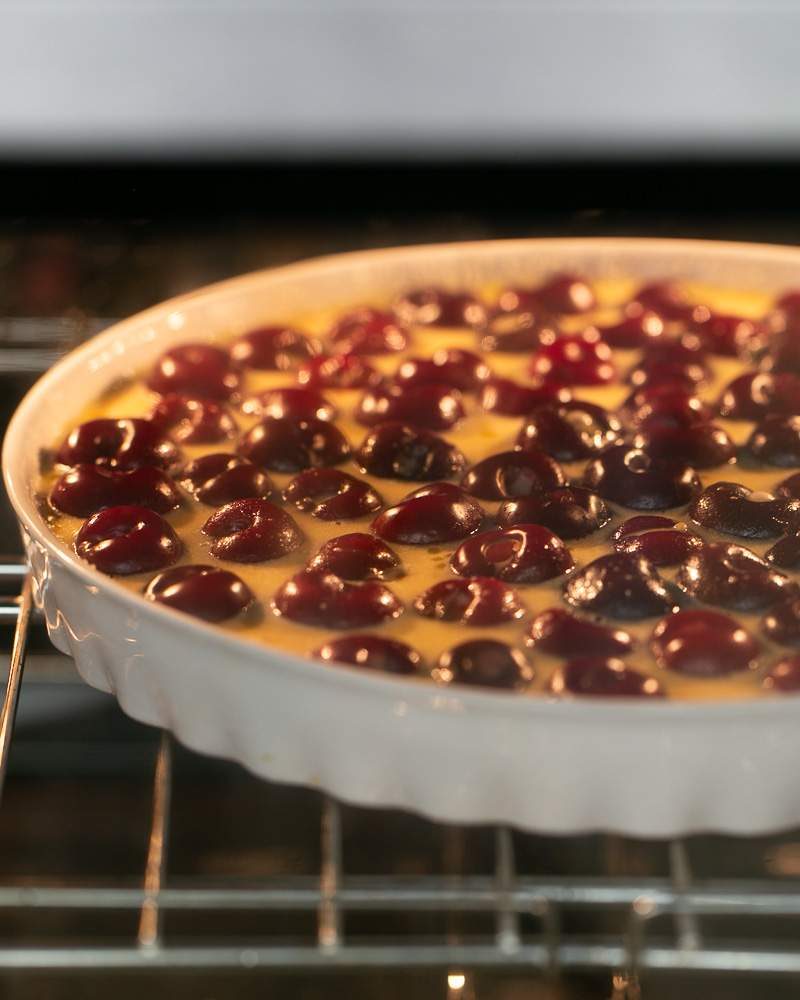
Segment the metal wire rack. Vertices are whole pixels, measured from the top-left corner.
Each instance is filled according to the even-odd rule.
[[[136,935],[124,945],[107,946],[74,942],[31,947],[0,942],[0,970],[287,970],[437,969],[443,972],[449,997],[463,996],[474,969],[499,968],[555,973],[560,970],[602,970],[613,974],[617,996],[629,996],[643,970],[800,973],[800,946],[790,937],[779,944],[770,938],[762,943],[730,936],[709,938],[703,925],[708,917],[751,918],[800,918],[800,884],[789,879],[748,878],[722,882],[694,879],[685,842],[674,840],[668,844],[668,875],[659,878],[529,877],[516,869],[513,832],[502,827],[493,830],[493,873],[433,876],[348,875],[343,864],[342,806],[330,798],[323,799],[320,835],[321,865],[315,877],[297,875],[264,879],[258,884],[172,885],[169,874],[173,744],[166,732],[161,735],[153,776],[149,842],[140,886],[37,884],[0,884],[0,911],[34,914],[46,911],[94,912],[123,911],[138,916]],[[164,915],[178,912],[304,914],[314,916],[315,932],[299,942],[265,938],[240,944],[225,941],[173,942],[164,931]],[[0,783],[5,779],[31,624],[35,617],[30,582],[22,565],[8,560],[0,566],[0,581],[17,583],[18,595],[0,601],[0,621],[15,622],[7,685],[0,720]],[[491,919],[493,931],[478,936],[449,931],[437,938],[371,939],[346,933],[347,917],[359,913],[434,913],[450,917],[478,913]],[[612,917],[617,931],[577,934],[565,928],[565,917],[574,912]]]

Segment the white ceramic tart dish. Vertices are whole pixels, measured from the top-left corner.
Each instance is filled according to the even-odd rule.
[[[222,340],[264,324],[289,322],[313,309],[345,310],[361,303],[386,303],[412,288],[435,285],[454,290],[531,285],[555,272],[576,272],[594,280],[624,278],[637,283],[667,279],[775,294],[800,283],[800,249],[693,241],[618,239],[491,242],[403,248],[330,257],[238,278],[169,302],[120,323],[68,355],[39,381],[22,402],[7,432],[3,452],[4,481],[19,520],[38,602],[55,646],[72,656],[87,683],[115,694],[126,713],[144,722],[166,728],[191,749],[237,761],[264,778],[313,786],[361,805],[406,808],[443,821],[504,823],[548,833],[608,830],[649,837],[708,830],[748,834],[800,823],[800,701],[793,695],[746,700],[711,700],[520,697],[513,693],[423,682],[322,663],[258,643],[146,600],[119,580],[97,572],[50,530],[36,497],[41,458],[64,428],[79,422],[87,404],[120,380],[140,375],[168,348],[189,342]]]

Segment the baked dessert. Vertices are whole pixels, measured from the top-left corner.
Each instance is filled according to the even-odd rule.
[[[800,688],[800,415],[800,292],[780,296],[665,283],[645,285],[559,274],[526,288],[414,289],[398,300],[294,318],[292,324],[240,332],[214,331],[207,342],[174,346],[140,377],[110,387],[55,443],[39,482],[42,507],[54,532],[88,562],[153,600],[276,648],[443,684],[469,684],[558,697],[604,695],[652,698],[739,698]]]

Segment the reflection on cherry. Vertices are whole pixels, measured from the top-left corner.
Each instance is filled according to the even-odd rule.
[[[423,663],[422,658],[417,650],[400,641],[370,634],[357,633],[331,639],[312,652],[312,656],[327,663],[341,663],[364,669],[385,673],[403,675],[412,675],[419,671]]]
[[[413,606],[419,615],[440,621],[453,622],[475,626],[490,626],[520,619],[525,616],[525,609],[516,592],[501,581],[491,578],[472,577],[464,579],[447,580],[434,584],[415,599]]]
[[[551,693],[561,696],[615,697],[663,697],[664,693],[658,681],[625,664],[623,660],[611,657],[607,658],[597,655],[578,657],[558,666],[552,675],[548,688]]]
[[[511,690],[524,690],[534,678],[533,667],[522,650],[495,639],[476,639],[462,643],[443,653],[432,671],[432,677],[438,683],[444,685],[457,684]]]
[[[210,622],[220,622],[236,616],[252,604],[254,596],[249,588],[236,574],[220,568],[206,565],[185,565],[169,569],[159,574],[150,581],[143,594],[148,599]]]

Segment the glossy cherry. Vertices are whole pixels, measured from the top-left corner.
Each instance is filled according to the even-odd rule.
[[[580,314],[594,309],[596,305],[595,295],[590,285],[582,276],[572,273],[559,273],[553,275],[540,285],[535,291],[536,300],[549,312],[556,314]]]
[[[639,619],[663,614],[673,610],[677,603],[668,586],[648,560],[639,555],[618,552],[599,557],[571,575],[564,586],[564,599],[577,609],[604,615],[616,619]]]
[[[475,626],[493,626],[525,617],[525,608],[515,591],[497,579],[476,577],[464,579],[447,580],[434,584],[414,600],[413,607],[419,615],[441,621],[453,622]]]
[[[526,634],[526,642],[538,652],[566,658],[583,655],[588,650],[599,656],[624,656],[633,649],[633,640],[629,633],[577,617],[565,609],[553,607],[541,612],[534,618]]]
[[[786,328],[773,333],[768,340],[766,352],[761,362],[762,368],[766,371],[774,373],[791,373],[800,376],[800,339],[798,335],[797,318],[795,315],[790,321]]]
[[[796,289],[790,289],[779,297],[776,303],[776,308],[789,315],[793,315],[800,314],[800,290]]]
[[[548,688],[551,693],[562,696],[597,697],[663,697],[664,693],[657,679],[626,665],[624,661],[613,657],[606,658],[598,655],[576,657],[558,666],[551,677]]]
[[[456,549],[449,564],[457,574],[468,577],[479,576],[493,577],[511,583],[539,583],[562,575],[573,569],[575,564],[570,551],[559,538],[545,527],[535,524],[523,524],[509,528],[487,531],[466,540]]]
[[[360,401],[355,414],[358,421],[368,427],[389,421],[409,422],[418,427],[430,430],[445,430],[454,426],[465,414],[461,393],[445,384],[430,382],[431,383],[392,385],[368,390]]]
[[[143,595],[149,600],[160,603],[209,622],[220,622],[236,616],[253,603],[254,596],[249,587],[234,573],[210,565],[184,565],[166,570],[149,581]]]
[[[758,323],[740,316],[713,312],[705,306],[698,306],[692,311],[690,327],[696,333],[705,349],[714,354],[735,357],[747,352],[749,347],[759,336]]]
[[[75,466],[79,464],[93,464],[119,470],[128,470],[144,466],[167,468],[179,459],[179,452],[175,444],[165,438],[161,429],[153,421],[137,418],[125,418],[121,419],[101,418],[81,424],[71,432],[56,452],[56,462],[68,466]]]
[[[547,340],[554,336],[553,326],[544,320],[539,312],[538,303],[535,309],[506,310],[502,308],[502,303],[505,296],[513,293],[505,293],[501,298],[501,308],[492,312],[480,333],[479,346],[484,353],[495,353],[528,354],[540,346],[543,340]]]
[[[785,414],[790,415],[796,412],[800,395],[800,376],[792,373],[780,373],[748,372],[739,376],[729,383],[721,395],[718,404],[718,411],[720,415],[729,419],[757,421],[770,414]]]
[[[411,358],[401,363],[394,377],[395,381],[398,385],[419,385],[431,383],[443,384],[464,392],[476,391],[491,375],[491,371],[481,357],[471,351],[455,348],[446,349],[442,348],[434,352],[430,358]]]
[[[249,498],[228,503],[211,515],[202,527],[202,532],[212,539],[211,552],[215,557],[242,563],[260,562],[279,558],[299,548],[304,542],[303,533],[289,514],[269,501],[257,498]]]
[[[556,461],[543,452],[530,449],[503,452],[486,458],[470,468],[461,479],[461,487],[469,493],[481,499],[498,500],[528,496],[563,485],[565,480],[563,471]]]
[[[608,500],[634,509],[645,510],[660,510],[683,505],[700,491],[701,486],[695,470],[688,464],[679,460],[652,457],[642,450],[622,444],[607,448],[602,454],[589,463],[584,473],[582,485]]]
[[[316,389],[355,389],[378,385],[382,382],[382,376],[360,356],[356,354],[328,354],[312,357],[297,370],[297,381],[303,386]]]
[[[661,384],[682,385],[689,391],[708,379],[710,372],[705,359],[705,352],[697,336],[685,334],[679,338],[659,338],[646,345],[639,363],[628,372],[627,381],[636,388]]]
[[[403,612],[403,605],[388,588],[377,582],[349,583],[332,573],[321,570],[307,570],[292,577],[283,584],[274,595],[272,606],[275,613],[292,621],[321,628],[342,629],[356,629],[378,625],[386,620],[398,617]]]
[[[128,575],[161,569],[175,562],[182,553],[183,545],[172,527],[162,516],[145,507],[136,505],[123,505],[104,509],[93,515],[82,526],[75,537],[75,548],[78,555],[104,573],[112,575]]]
[[[794,586],[788,578],[747,548],[735,544],[707,543],[687,558],[679,569],[676,581],[679,587],[690,596],[705,603],[740,611],[759,610],[777,602]]]
[[[717,611],[689,609],[667,616],[657,624],[652,634],[650,645],[657,662],[662,668],[695,677],[717,677],[754,668],[760,651],[759,644],[739,622],[727,615]]]
[[[383,511],[373,520],[372,529],[378,536],[392,542],[417,545],[433,545],[462,540],[478,531],[484,520],[484,511],[470,496],[438,491],[421,495],[414,495]]]
[[[476,639],[462,643],[443,653],[432,671],[432,678],[442,685],[455,684],[511,690],[521,690],[527,687],[533,679],[534,671],[524,652],[503,642],[492,639]]]
[[[792,474],[784,479],[776,486],[774,491],[776,496],[791,499],[800,499],[800,472]]]
[[[641,515],[629,519],[617,528],[611,537],[616,551],[643,556],[656,567],[678,565],[693,551],[699,548],[704,542],[701,538],[670,518],[651,515]]]
[[[214,399],[198,399],[178,394],[171,393],[162,397],[150,415],[151,421],[176,442],[188,444],[203,444],[216,443],[234,437],[238,430],[235,420],[224,404]]]
[[[634,301],[655,312],[663,318],[670,321],[689,320],[694,308],[683,289],[677,284],[669,281],[647,283],[638,289],[634,296]]]
[[[527,523],[541,524],[563,539],[568,540],[584,537],[601,528],[611,520],[611,514],[603,500],[594,493],[579,487],[560,487],[543,493],[506,501],[500,505],[496,514],[497,525],[504,528]]]
[[[92,465],[81,464],[71,469],[57,480],[50,493],[50,502],[55,509],[75,517],[85,518],[105,508],[131,505],[145,507],[162,515],[181,505],[181,495],[172,481],[162,470],[146,466],[130,470],[115,471]]]
[[[387,422],[373,429],[364,440],[354,456],[361,470],[375,476],[395,479],[417,481],[448,479],[460,473],[466,465],[465,457],[456,447],[432,432],[399,422]]]
[[[781,467],[800,466],[800,415],[781,415],[775,414],[766,416],[756,425],[747,442],[747,448],[760,462]]]
[[[778,539],[778,541],[765,552],[764,557],[766,561],[782,569],[795,569],[800,568],[800,532],[795,531]]]
[[[736,457],[736,446],[727,431],[716,425],[704,422],[676,428],[660,427],[649,427],[636,434],[632,441],[634,447],[640,448],[656,460],[669,459],[680,460],[697,469],[714,468],[734,461]]]
[[[363,517],[380,509],[383,505],[383,498],[370,484],[338,469],[318,468],[302,471],[288,483],[283,492],[284,500],[322,520],[345,520]]]
[[[552,384],[530,386],[522,385],[510,379],[495,376],[486,381],[480,393],[480,406],[484,411],[505,416],[525,416],[544,404],[567,403],[571,398],[571,390]]]
[[[323,570],[349,581],[382,580],[393,579],[403,575],[403,568],[401,560],[393,550],[383,542],[370,534],[355,532],[335,537],[325,542],[308,564],[308,569]]]
[[[225,400],[229,398],[239,389],[240,375],[232,365],[230,357],[224,349],[203,343],[189,343],[172,348],[163,354],[149,375],[147,382],[149,388],[162,395],[176,393],[198,398]]]
[[[565,334],[542,337],[542,343],[533,353],[530,368],[531,375],[535,378],[558,385],[600,385],[612,381],[616,375],[610,347],[601,340],[599,332],[591,327],[578,334]]]
[[[712,420],[713,410],[683,385],[670,383],[658,383],[635,391],[625,401],[622,408],[623,419],[634,427],[641,430],[683,428]]]
[[[225,453],[212,453],[201,457],[187,464],[179,477],[180,484],[199,501],[210,506],[220,506],[235,500],[251,498],[268,498],[274,493],[274,486],[268,474],[252,463],[239,456]]]
[[[559,461],[573,461],[595,455],[617,440],[622,429],[619,420],[600,406],[576,400],[569,403],[541,405],[527,417],[517,437],[517,445],[524,449],[531,447],[542,450]]]
[[[327,663],[344,663],[358,668],[393,674],[410,675],[418,672],[422,665],[422,658],[418,651],[401,641],[380,636],[359,633],[330,639],[312,653],[312,656]]]
[[[424,325],[446,327],[482,326],[486,318],[486,306],[472,295],[464,292],[451,292],[435,286],[411,291],[400,298],[393,309],[404,324],[411,325]]]
[[[782,659],[771,668],[764,678],[762,683],[765,690],[773,692],[797,692],[800,688],[800,656],[790,656]]]
[[[262,418],[333,421],[337,414],[336,407],[316,390],[311,388],[286,387],[266,390],[247,398],[241,406],[244,413]]]
[[[763,632],[770,640],[781,645],[800,647],[800,594],[794,592],[773,604],[762,619],[761,626]]]
[[[635,349],[644,347],[653,340],[663,335],[664,329],[663,319],[655,312],[647,309],[639,303],[634,302],[628,304],[624,309],[622,318],[616,323],[598,328],[602,339],[613,348],[622,349]]]
[[[392,353],[404,350],[408,344],[408,334],[391,313],[366,307],[349,313],[339,319],[329,332],[328,336],[337,353],[367,355]]]
[[[244,437],[238,449],[240,454],[257,465],[279,472],[297,472],[310,467],[325,467],[340,464],[350,456],[350,447],[344,436],[332,423],[314,418],[298,420],[287,418],[266,418],[252,428]]]
[[[287,326],[264,326],[250,331],[233,342],[230,349],[231,358],[237,364],[243,367],[260,370],[274,370],[287,371],[317,354],[321,348],[318,343],[297,330]]]
[[[740,537],[757,539],[775,537],[784,533],[790,525],[800,526],[800,501],[793,501],[767,493],[754,491],[738,483],[718,482],[709,485],[692,503],[688,511],[693,520],[705,527]]]

